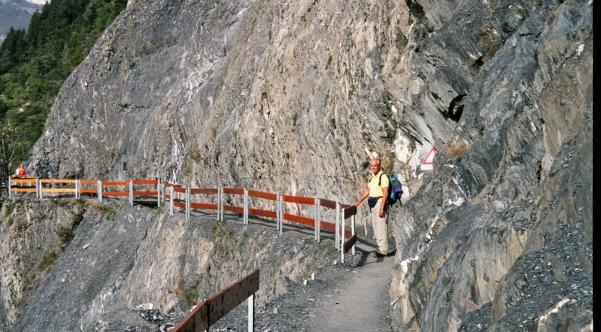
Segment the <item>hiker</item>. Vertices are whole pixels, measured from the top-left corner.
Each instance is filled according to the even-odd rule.
[[[378,248],[376,252],[376,257],[381,257],[388,256],[387,218],[386,203],[389,187],[389,177],[381,171],[381,161],[376,154],[370,161],[370,171],[372,174],[367,187],[358,200],[353,203],[353,206],[358,207],[361,202],[368,197],[368,204],[370,208],[370,217]]]
[[[16,169],[15,174],[11,177],[22,178],[27,178],[28,176],[24,167],[23,164],[20,164],[18,168]]]

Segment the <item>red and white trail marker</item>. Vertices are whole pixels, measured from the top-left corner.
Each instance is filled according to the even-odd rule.
[[[437,152],[437,150],[435,147],[431,147],[423,160],[422,158],[420,169],[423,171],[432,171],[433,169],[433,161],[434,157]]]

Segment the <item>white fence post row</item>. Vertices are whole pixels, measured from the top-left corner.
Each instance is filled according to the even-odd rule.
[[[98,201],[101,202],[102,202],[102,184],[101,180],[97,180],[97,189]]]
[[[335,233],[335,249],[339,249],[339,244],[340,238],[339,234],[340,228],[340,202],[338,201],[336,201],[336,214]]]
[[[9,176],[8,178],[8,182],[7,186],[8,190],[8,195],[9,199],[12,199],[11,186],[11,177]]]
[[[355,233],[355,215],[351,216],[351,233],[354,237]],[[354,255],[355,255],[355,244],[353,244],[351,254]]]
[[[174,189],[172,185],[171,187],[169,187],[170,196],[170,200],[169,215],[172,216],[173,216],[174,198]]]
[[[244,189],[243,204],[243,221],[245,226],[249,225],[248,224],[248,191],[245,187]]]
[[[42,190],[42,184],[41,179],[36,179],[36,187],[38,190],[39,195],[38,193],[39,200],[40,199],[44,198],[43,197]]]
[[[188,187],[186,187],[185,198],[185,212],[186,220],[189,220],[190,218],[190,188]]]
[[[314,236],[316,241],[320,243],[320,236],[319,232],[320,224],[320,217],[319,212],[320,199],[316,197],[314,197],[314,203],[315,207],[314,216]]]
[[[128,198],[130,206],[133,206],[134,201],[133,198],[133,180],[130,180],[128,184],[129,194],[128,193]]]
[[[78,179],[76,179],[75,184],[75,197],[79,199],[81,197],[80,188],[80,180]]]

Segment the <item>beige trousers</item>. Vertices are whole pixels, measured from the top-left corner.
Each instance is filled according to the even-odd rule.
[[[374,207],[370,209],[370,216],[379,253],[384,254],[388,254],[388,246],[387,225],[388,211],[385,210],[385,217],[379,217],[379,212],[382,201],[380,197]]]

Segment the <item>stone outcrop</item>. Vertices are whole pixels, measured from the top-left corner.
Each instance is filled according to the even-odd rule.
[[[150,0],[132,2],[101,37],[91,52],[65,83],[49,115],[45,132],[34,148],[28,166],[37,176],[121,179],[155,177],[192,185],[242,185],[264,190],[352,201],[366,181],[368,153],[377,150],[384,157],[384,168],[399,175],[407,188],[403,206],[390,219],[398,251],[391,287],[391,313],[394,330],[504,330],[527,329],[592,328],[592,1],[442,1],[420,0],[392,1],[201,1]],[[438,149],[433,172],[420,172],[419,161],[432,145]],[[365,220],[365,209],[361,209],[360,222]]]

